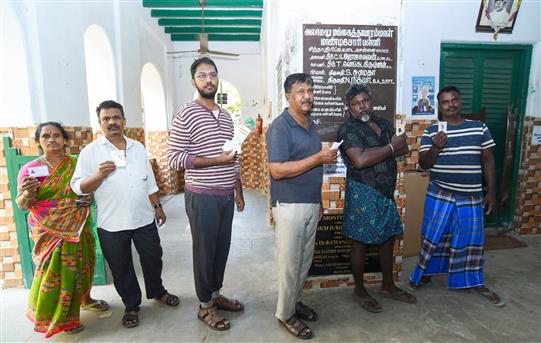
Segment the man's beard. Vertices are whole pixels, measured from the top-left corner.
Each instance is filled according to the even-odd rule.
[[[197,90],[199,94],[202,98],[209,99],[214,99],[217,91],[217,87],[212,91],[209,93],[210,92],[205,92],[205,89],[203,88],[196,87]]]

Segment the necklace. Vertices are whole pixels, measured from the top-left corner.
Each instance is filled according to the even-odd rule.
[[[45,155],[42,155],[42,159],[48,167],[52,170],[54,169],[53,164],[54,163],[52,163],[47,159]],[[57,162],[56,165],[58,164]]]

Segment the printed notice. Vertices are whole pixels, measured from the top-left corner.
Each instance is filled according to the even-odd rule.
[[[370,86],[374,94],[373,104],[375,114],[394,123],[396,96],[396,64],[397,26],[347,25],[304,24],[303,29],[303,71],[313,77],[315,99],[312,117],[318,128],[322,142],[336,142],[338,128],[346,120],[348,113],[345,107],[344,98],[347,89],[354,84],[366,84]]]
[[[531,145],[541,145],[541,126],[533,126],[532,138]]]

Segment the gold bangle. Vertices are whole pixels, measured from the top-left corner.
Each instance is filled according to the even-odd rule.
[[[28,191],[27,192],[26,190],[22,192],[21,195],[25,200],[33,200],[35,199],[35,195],[34,193],[34,197],[29,197],[28,194],[29,194]]]

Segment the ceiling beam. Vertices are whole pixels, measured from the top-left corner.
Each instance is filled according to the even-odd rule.
[[[209,41],[259,41],[260,39],[259,34],[209,34],[208,37]],[[199,41],[199,34],[171,34],[171,41]]]
[[[207,19],[224,17],[245,18],[262,18],[262,10],[239,10],[229,9],[227,10],[205,10],[205,18]],[[157,9],[151,9],[151,17],[162,18],[202,18],[202,10],[179,10]]]
[[[143,0],[143,7],[156,8],[200,8],[199,0]],[[206,0],[206,8],[213,7],[230,7],[234,8],[241,7],[248,7],[263,8],[263,0]]]
[[[205,19],[204,23],[205,27],[210,26],[249,26],[260,27],[262,21],[259,19]],[[158,24],[161,26],[201,26],[202,22],[201,18],[197,19],[185,19],[163,18],[158,19]]]
[[[205,33],[248,33],[261,34],[261,28],[255,27],[205,27]],[[165,33],[201,33],[202,29],[201,26],[192,26],[188,27],[165,27]]]

